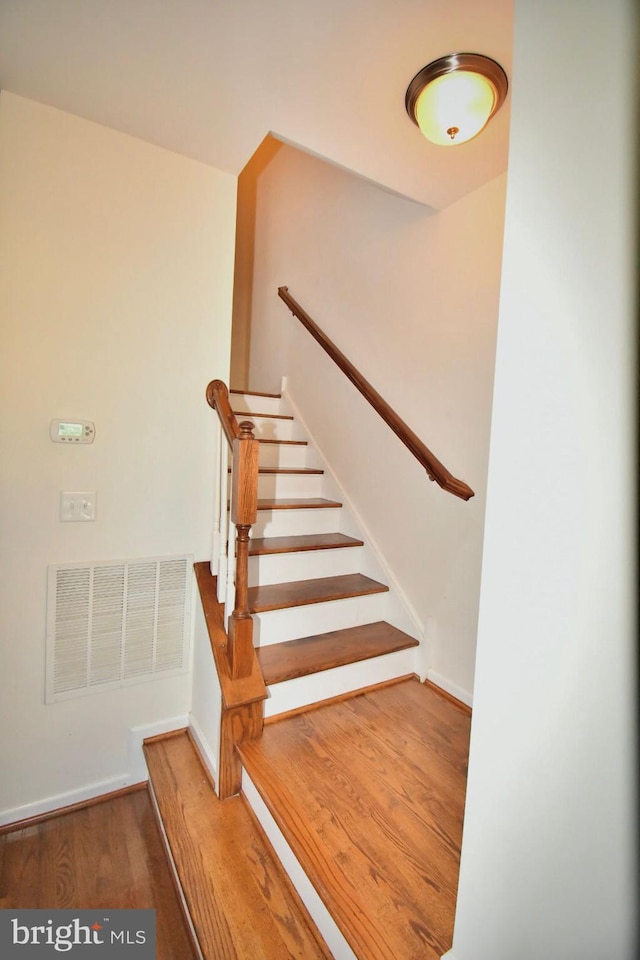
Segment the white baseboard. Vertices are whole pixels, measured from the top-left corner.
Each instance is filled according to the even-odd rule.
[[[189,718],[185,715],[170,718],[147,725],[130,729],[128,749],[128,771],[103,780],[89,783],[68,791],[0,812],[0,827],[46,814],[80,803],[86,802],[107,794],[147,780],[148,773],[142,747],[143,739],[189,726]]]
[[[451,682],[446,678],[434,670],[428,669],[426,677],[427,679],[471,708],[473,704],[473,698],[472,694],[462,688]]]
[[[0,826],[3,826],[46,814],[58,809],[91,800],[99,796],[127,787],[139,781],[131,778],[129,774],[125,773],[118,776],[85,785],[76,789],[49,797],[11,809],[0,811]]]
[[[202,730],[194,716],[190,713],[189,720],[189,728],[194,740],[196,744],[202,760],[206,766],[213,779],[214,784],[218,785],[218,761],[213,751],[208,743]]]

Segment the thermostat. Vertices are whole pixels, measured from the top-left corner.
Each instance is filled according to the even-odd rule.
[[[92,443],[95,436],[95,426],[93,422],[77,420],[52,420],[50,426],[50,434],[51,440],[55,442],[76,443]]]

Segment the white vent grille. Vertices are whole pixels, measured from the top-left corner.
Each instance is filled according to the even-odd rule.
[[[102,563],[56,565],[49,567],[47,621],[46,701],[50,702],[103,689],[184,672],[187,666],[190,608],[192,556]]]

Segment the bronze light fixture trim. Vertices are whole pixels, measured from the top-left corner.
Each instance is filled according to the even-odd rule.
[[[508,88],[508,81],[505,71],[494,59],[475,53],[455,53],[437,59],[420,70],[411,81],[406,91],[405,104],[408,115],[428,139],[440,145],[455,145],[472,139],[483,129],[505,100]]]

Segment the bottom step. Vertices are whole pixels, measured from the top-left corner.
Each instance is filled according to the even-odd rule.
[[[152,789],[170,852],[202,955],[207,960],[282,960],[287,957],[331,960],[331,955],[277,859],[250,809],[240,795],[221,802],[216,796],[189,736],[185,731],[144,743],[144,748]]]

